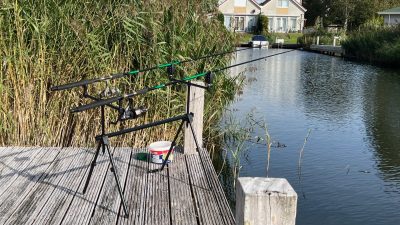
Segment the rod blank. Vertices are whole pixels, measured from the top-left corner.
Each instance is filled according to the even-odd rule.
[[[239,49],[231,51],[218,53],[202,56],[197,58],[180,61],[173,61],[169,63],[162,64],[152,67],[139,70],[135,70],[128,72],[123,73],[111,74],[111,75],[98,78],[82,80],[77,82],[74,82],[62,85],[56,86],[50,88],[51,91],[60,91],[91,84],[103,81],[111,80],[120,78],[128,76],[133,76],[138,74],[141,72],[145,72],[157,69],[160,69],[165,68],[169,66],[182,64],[204,59],[218,56],[232,53],[247,50],[253,48],[242,48],[244,49]]]

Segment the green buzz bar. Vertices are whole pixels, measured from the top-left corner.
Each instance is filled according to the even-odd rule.
[[[71,110],[72,113],[80,112],[84,111],[98,107],[116,102],[121,100],[125,98],[130,98],[147,93],[151,91],[156,90],[175,84],[182,82],[186,82],[200,77],[206,76],[209,72],[203,72],[194,75],[185,77],[181,80],[175,80],[168,83],[160,84],[152,87],[148,87],[132,93],[114,97],[97,101],[94,102],[89,104],[80,106],[72,109]]]

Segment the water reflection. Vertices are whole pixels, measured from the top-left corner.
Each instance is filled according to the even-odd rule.
[[[243,89],[243,93],[230,108],[238,118],[244,118],[249,111],[256,111],[267,121],[272,139],[288,146],[283,149],[273,149],[271,156],[270,176],[287,178],[299,195],[297,224],[317,225],[322,224],[361,224],[365,225],[386,224],[397,224],[400,219],[398,209],[400,199],[400,73],[351,62],[338,58],[306,52],[297,51],[269,58],[265,61],[245,65],[231,70],[232,74],[243,73],[251,82]],[[240,176],[265,176],[266,155],[264,147],[252,146],[243,162]],[[278,52],[283,50],[255,50],[239,52],[235,62],[241,62]],[[306,146],[302,169],[302,179],[300,183],[297,174],[298,154],[309,128],[313,130]],[[230,184],[228,171],[225,175],[225,183]],[[257,130],[254,135],[260,135]]]
[[[343,59],[314,54],[309,57],[303,58],[301,76],[301,89],[300,94],[304,105],[304,109],[308,116],[311,116],[323,120],[328,120],[338,122],[342,121],[347,122],[345,119],[357,109],[360,103],[360,88],[359,77],[364,76],[365,71],[354,71],[354,65],[351,63],[343,63]]]
[[[391,72],[379,71],[379,75],[371,78],[369,85],[365,84],[364,91],[365,100],[364,105],[364,115],[367,133],[372,147],[374,148],[377,159],[377,166],[381,172],[383,179],[389,181],[393,181],[396,183],[387,185],[390,189],[386,191],[399,191],[400,187],[400,118],[400,80],[398,74]]]

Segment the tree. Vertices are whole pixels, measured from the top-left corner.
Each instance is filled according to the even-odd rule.
[[[307,25],[311,26],[315,25],[316,20],[319,16],[323,21],[325,26],[333,23],[338,24],[342,24],[345,30],[349,30],[357,29],[361,25],[365,23],[373,18],[377,16],[377,12],[394,7],[399,6],[400,4],[400,0],[304,0],[303,4],[307,10],[305,17],[307,20]]]
[[[264,15],[259,14],[261,15],[258,16],[258,20],[256,32],[259,34],[261,34],[267,36],[269,32],[268,31],[268,17]]]

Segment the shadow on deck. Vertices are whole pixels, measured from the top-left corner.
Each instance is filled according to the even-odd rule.
[[[116,185],[107,155],[100,154],[86,194],[81,194],[88,171],[89,165],[93,157],[94,149],[70,148],[41,148],[1,147],[0,152],[0,224],[173,224],[235,224],[234,218],[216,174],[208,154],[205,150],[201,150],[200,154],[186,155],[176,152],[172,163],[161,172],[153,173],[147,172],[160,166],[147,161],[147,152],[141,149],[121,148],[112,149],[120,181],[122,185],[129,212],[129,218],[125,217],[122,208]]]

